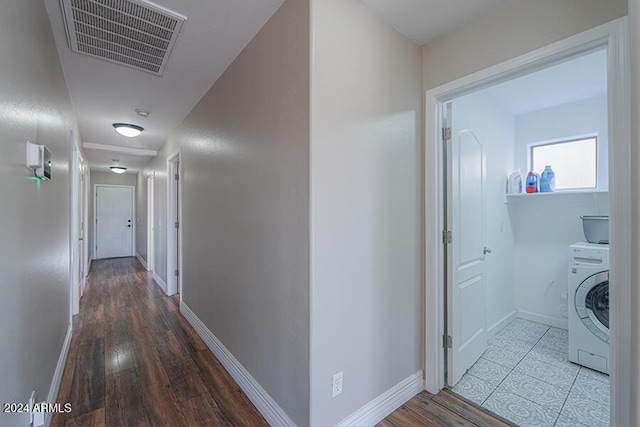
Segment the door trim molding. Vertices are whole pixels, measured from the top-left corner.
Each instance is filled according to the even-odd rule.
[[[149,271],[155,270],[155,226],[155,170],[146,175],[146,184],[147,210],[146,214],[147,218],[147,236],[146,240],[147,250],[145,268]]]
[[[91,228],[92,226],[92,246],[91,250],[92,256],[92,260],[97,258],[97,254],[95,249],[97,242],[97,229],[96,225],[97,209],[96,197],[97,195],[97,187],[105,187],[128,188],[132,189],[131,195],[132,211],[132,237],[131,256],[135,256],[136,252],[136,219],[135,190],[135,186],[129,185],[99,184],[94,184],[93,187],[92,199],[93,205],[93,214]]]
[[[166,292],[168,296],[178,293],[178,281],[173,273],[176,268],[180,269],[178,277],[181,284],[183,277],[182,266],[178,268],[175,259],[172,255],[179,251],[179,257],[182,265],[182,173],[182,151],[180,147],[168,156],[166,161],[167,169],[167,206],[166,204],[167,219],[166,223],[167,229],[167,271]],[[180,162],[178,172],[181,178],[178,182],[178,192],[180,199],[178,200],[177,213],[178,218],[175,217],[173,209],[174,194],[172,182],[173,180],[172,176],[173,166],[176,161]],[[176,240],[176,235],[173,233],[175,220],[180,222],[178,230],[179,238],[179,248]],[[180,298],[182,302],[182,292]]]
[[[609,131],[609,148],[610,182],[610,222],[612,262],[610,266],[611,275],[616,284],[611,294],[615,310],[611,310],[611,358],[612,364],[611,379],[611,421],[614,426],[629,425],[631,408],[631,261],[631,185],[628,179],[630,175],[630,79],[628,45],[628,17],[623,17],[539,49],[429,90],[425,94],[425,148],[424,152],[425,242],[425,389],[434,394],[444,387],[444,350],[441,344],[444,331],[443,312],[444,291],[443,262],[443,247],[440,237],[443,221],[442,145],[438,136],[441,119],[441,104],[464,94],[499,83],[577,54],[601,47],[608,47],[608,101]]]

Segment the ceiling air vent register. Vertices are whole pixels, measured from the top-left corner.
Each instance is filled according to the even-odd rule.
[[[141,0],[60,0],[70,48],[74,51],[158,75],[162,75],[169,56],[186,18],[152,3]]]

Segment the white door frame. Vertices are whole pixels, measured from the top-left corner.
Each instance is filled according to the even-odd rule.
[[[147,175],[147,260],[146,258],[147,271],[153,271],[155,267],[154,264],[155,259],[154,256],[154,231],[155,227],[154,220],[154,197],[155,175],[155,171],[153,171]]]
[[[89,213],[90,191],[90,174],[88,165],[84,162],[82,168],[83,178],[83,188],[84,210],[82,214],[83,218],[83,228],[84,250],[84,259],[82,260],[84,264],[84,277],[82,278],[81,291],[81,296],[83,295],[86,284],[86,278],[88,275],[90,269],[91,261],[89,242]]]
[[[81,205],[82,207],[82,167],[84,162],[82,154],[74,142],[73,131],[70,134],[71,155],[70,178],[70,250],[70,289],[71,304],[70,317],[79,313],[79,305],[82,289],[82,281],[80,277],[81,267],[81,255],[78,249],[81,236],[82,218]]]
[[[177,261],[175,256],[177,253],[182,265],[182,225],[181,221],[182,215],[182,162],[181,149],[178,149],[169,155],[167,159],[167,261],[167,287],[166,291],[167,295],[173,295],[182,290],[178,288],[178,283],[182,284],[182,267],[176,265]],[[179,176],[178,185],[178,191],[179,199],[176,200],[175,189],[173,185],[173,176],[177,172]],[[179,223],[178,233],[179,237],[176,243],[175,222]],[[176,171],[176,161],[180,165]],[[176,277],[174,272],[177,268],[178,276]],[[180,297],[182,301],[182,291]]]
[[[97,184],[94,184],[93,189],[93,234],[92,249],[93,259],[95,259],[97,255],[95,250],[97,243],[97,229],[96,225],[97,213],[97,209],[96,196],[98,187],[105,187],[128,188],[132,189],[131,195],[132,211],[132,233],[131,256],[135,256],[136,240],[136,224],[135,217],[136,219],[135,192],[135,186],[127,185],[98,184]]]
[[[628,19],[623,17],[566,39],[427,91],[425,102],[425,197],[425,389],[434,394],[444,388],[444,352],[442,341],[444,330],[443,312],[444,296],[444,247],[441,237],[444,207],[442,151],[440,140],[441,104],[464,94],[514,78],[579,53],[606,46],[608,51],[609,176],[611,252],[610,278],[616,284],[611,290],[612,305],[616,308],[611,311],[611,426],[630,426],[631,398],[631,365],[638,362],[631,360],[631,246],[631,231],[630,134],[630,79],[628,45]]]

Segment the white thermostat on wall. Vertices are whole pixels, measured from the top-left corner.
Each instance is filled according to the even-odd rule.
[[[51,180],[51,153],[45,146],[32,143],[28,141],[26,143],[26,167],[33,171],[35,176],[44,180]]]

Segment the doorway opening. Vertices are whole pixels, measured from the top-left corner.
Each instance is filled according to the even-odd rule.
[[[167,158],[167,235],[168,239],[167,248],[167,293],[169,296],[179,293],[182,300],[182,254],[181,193],[181,151],[179,149]]]
[[[513,389],[523,389],[522,379],[535,370],[542,371],[539,361],[546,356],[549,367],[555,356],[566,354],[568,345],[548,349],[567,339],[567,315],[572,297],[568,284],[569,245],[583,239],[580,219],[585,209],[610,215],[611,257],[609,272],[612,281],[610,350],[607,363],[611,376],[611,420],[624,425],[628,410],[628,346],[624,334],[630,321],[630,309],[625,297],[629,292],[629,236],[625,229],[630,214],[627,152],[629,148],[628,75],[625,45],[627,20],[621,19],[429,91],[426,100],[428,122],[438,131],[426,135],[425,163],[427,172],[425,187],[427,259],[426,264],[426,389],[433,394],[446,386],[456,387],[468,372],[475,371],[458,390],[480,385],[475,379],[486,379],[490,385],[471,400],[486,402],[495,394],[491,410],[510,419],[497,401],[508,407],[526,400],[542,409],[537,414],[546,426],[562,421],[579,422],[579,415],[565,411],[562,402],[570,403],[571,387],[558,385],[565,397],[554,402],[542,400],[553,394],[553,387],[535,397],[529,386],[527,396],[518,396]],[[505,192],[508,174],[519,168],[526,173],[531,167],[527,156],[531,145],[548,143],[568,137],[591,137],[595,133],[603,148],[609,140],[608,152],[598,152],[600,166],[609,166],[598,172],[598,187],[589,193],[583,192],[507,196]],[[558,67],[566,66],[573,60],[584,60],[592,55],[604,57],[604,93],[587,93],[594,85],[584,84],[582,97],[517,113],[515,120],[504,120],[504,107],[491,111],[486,106],[497,102],[496,88]],[[544,135],[554,127],[566,127],[572,120],[561,120],[561,106],[586,102],[587,98],[606,120],[604,129],[588,131],[573,129],[570,135]],[[513,359],[514,347],[486,346],[509,335],[524,342],[536,340],[518,360]],[[552,212],[563,204],[579,212],[570,214],[572,225],[567,225]],[[551,95],[547,93],[542,100],[561,96],[563,90],[584,76],[582,70]],[[563,374],[534,379],[529,381],[541,390]],[[494,377],[485,373],[501,369],[492,359],[504,363],[507,358],[512,365]],[[494,113],[499,124],[489,133],[483,128],[489,121],[486,116]],[[602,380],[585,369],[584,381]],[[558,243],[560,235],[572,235],[576,240]],[[594,402],[608,400],[609,394],[605,390]],[[549,232],[556,241],[541,239],[542,232]],[[513,257],[515,262],[495,262],[499,257]],[[493,146],[497,140],[511,141],[498,149]],[[583,367],[574,364],[574,381]],[[553,260],[555,267],[539,264],[545,260]],[[567,354],[560,362],[572,367]],[[518,245],[528,239],[538,246]],[[516,110],[522,105],[515,101],[509,108]],[[578,122],[584,123],[587,116],[578,114]],[[510,418],[520,424],[528,425],[526,420]],[[535,357],[529,354],[540,342]],[[486,362],[479,366],[473,365],[484,358]],[[527,89],[542,94],[531,85]],[[484,104],[479,103],[480,96],[485,96]],[[500,191],[488,191],[497,185]],[[535,312],[536,303],[543,311]],[[517,367],[528,356],[527,363]]]

